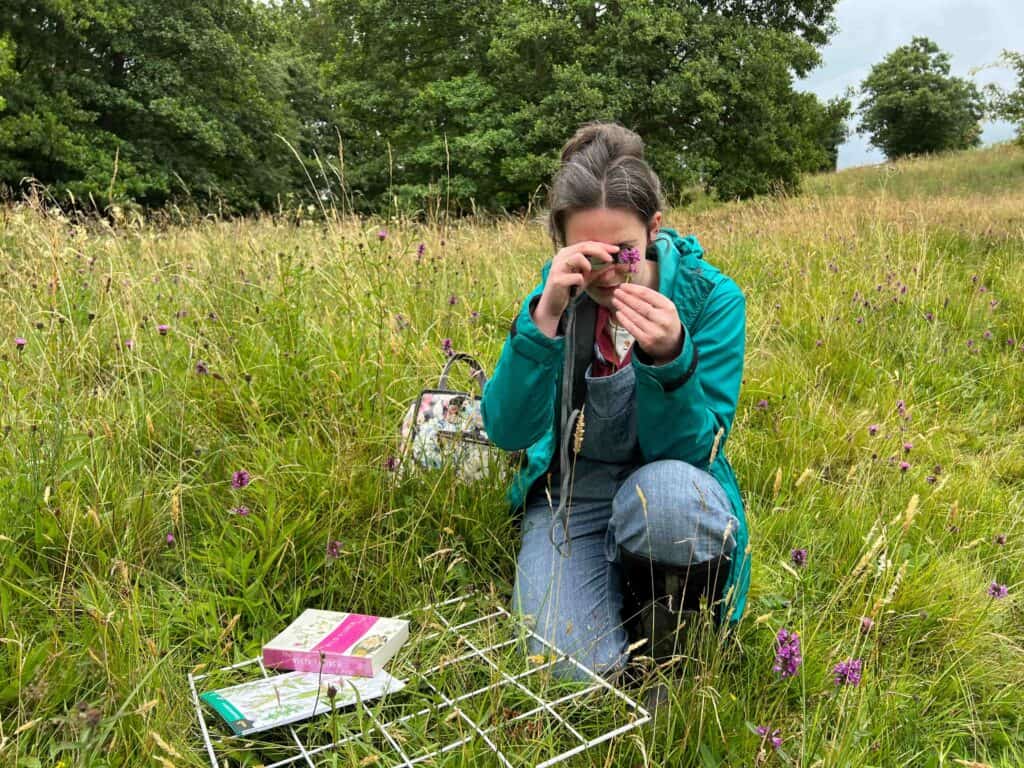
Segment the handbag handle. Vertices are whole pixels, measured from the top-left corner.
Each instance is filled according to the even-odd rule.
[[[450,370],[456,361],[465,361],[470,367],[472,376],[477,382],[480,388],[481,394],[487,381],[487,377],[483,368],[477,360],[471,356],[465,353],[455,353],[445,364],[439,377],[438,389],[447,390],[448,378]]]

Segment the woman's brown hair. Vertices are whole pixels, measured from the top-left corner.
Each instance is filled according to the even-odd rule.
[[[560,168],[554,174],[548,194],[548,231],[556,248],[564,247],[566,221],[572,212],[602,207],[627,210],[634,213],[647,228],[654,214],[663,207],[660,180],[644,159],[644,142],[636,133],[615,122],[592,121],[580,126],[562,148]]]

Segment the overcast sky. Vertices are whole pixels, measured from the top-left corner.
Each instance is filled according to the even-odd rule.
[[[838,30],[828,46],[822,50],[823,65],[797,86],[827,99],[842,94],[849,85],[857,86],[867,75],[872,65],[880,61],[895,48],[909,43],[914,35],[928,36],[944,51],[951,55],[951,74],[967,77],[971,69],[996,62],[1003,49],[1024,51],[1024,0],[839,0],[836,11]],[[839,150],[839,168],[881,162],[885,155],[868,144],[867,137],[854,134]],[[979,85],[993,81],[1012,88],[1015,82],[1014,74],[1005,68],[981,71],[972,78]],[[1013,127],[1006,122],[984,124],[983,142],[987,143],[1009,139],[1014,135]]]

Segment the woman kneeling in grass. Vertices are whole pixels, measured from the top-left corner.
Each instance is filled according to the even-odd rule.
[[[550,188],[548,229],[557,253],[542,268],[540,283],[524,300],[483,394],[482,413],[487,435],[502,449],[526,449],[527,464],[519,470],[507,495],[514,511],[523,510],[522,535],[513,601],[515,610],[531,617],[537,634],[599,674],[621,671],[633,651],[662,659],[674,653],[679,628],[692,623],[703,599],[712,608],[715,624],[738,621],[744,609],[750,574],[747,527],[737,481],[724,453],[740,390],[745,344],[745,297],[735,282],[705,260],[697,239],[662,225],[660,181],[644,159],[642,139],[616,123],[588,123],[566,143]],[[557,668],[565,677],[583,677],[581,668],[564,660]],[[548,650],[536,642],[532,654]]]

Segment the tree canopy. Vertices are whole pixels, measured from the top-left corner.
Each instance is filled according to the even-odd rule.
[[[869,74],[861,84],[861,92],[864,98],[860,106],[861,122],[858,132],[869,134],[871,143],[883,151],[888,158],[966,148],[980,144],[981,130],[980,122],[986,108],[979,89],[970,81],[950,75],[950,57],[927,37],[914,37],[911,43],[897,48],[872,68]]]
[[[301,202],[344,201],[365,212],[396,206],[420,212],[443,201],[454,210],[522,208],[530,204],[555,169],[560,146],[580,123],[594,119],[617,120],[641,134],[671,203],[679,203],[695,184],[725,199],[796,187],[803,172],[833,168],[851,105],[841,98],[827,104],[795,89],[794,82],[820,63],[819,49],[833,32],[834,0],[800,0],[754,4],[732,0],[318,0],[158,2],[154,0],[11,0],[0,24],[0,181],[16,189],[25,177],[37,178],[61,198],[103,206],[120,199],[155,207],[185,200],[202,208],[245,212]]]

